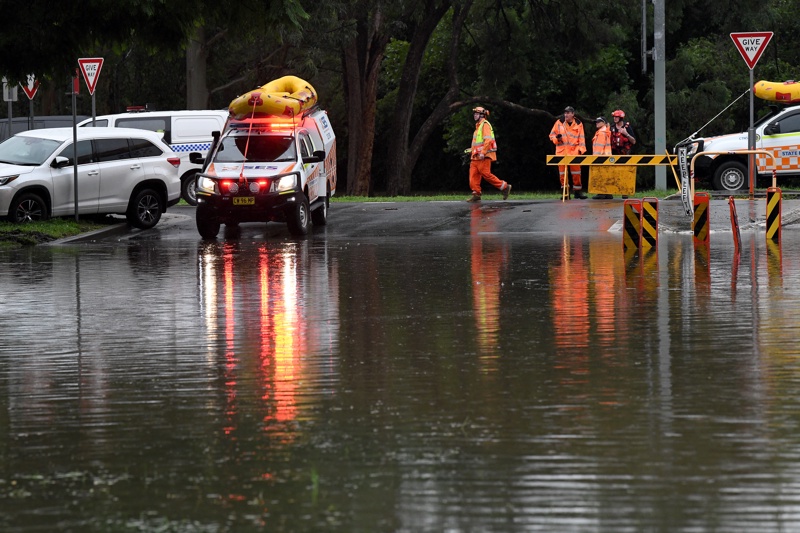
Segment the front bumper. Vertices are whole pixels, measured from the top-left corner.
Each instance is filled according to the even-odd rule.
[[[255,195],[222,195],[202,193],[198,191],[197,196],[198,209],[202,211],[203,216],[215,219],[221,223],[236,222],[258,222],[285,221],[285,213],[289,210],[295,209],[301,191],[293,191],[282,193],[271,193]],[[233,202],[251,202],[251,204],[235,203]]]

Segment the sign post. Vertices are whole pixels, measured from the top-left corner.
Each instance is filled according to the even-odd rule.
[[[773,32],[735,32],[730,34],[733,41],[746,63],[749,69],[750,95],[750,120],[748,132],[748,150],[755,150],[754,110],[754,83],[753,70],[761,55],[773,36]],[[755,171],[755,157],[752,153],[748,156],[749,194],[751,201],[754,197]]]
[[[94,93],[104,59],[102,58],[79,58],[78,62],[89,92],[92,97],[92,126],[95,125],[96,110]]]
[[[33,100],[38,90],[40,82],[36,80],[34,74],[29,74],[27,77],[27,86],[19,83],[29,100],[29,122],[28,129],[30,130],[34,129],[34,111]]]
[[[8,135],[9,139],[13,135],[12,126],[12,119],[13,111],[12,102],[17,101],[17,89],[16,85],[10,85],[5,77],[2,78],[3,90],[3,97],[4,101],[8,102]]]

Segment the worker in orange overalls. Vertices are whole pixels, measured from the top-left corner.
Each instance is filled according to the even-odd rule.
[[[582,122],[575,117],[575,109],[568,105],[564,110],[564,115],[557,120],[550,132],[549,137],[556,147],[556,155],[582,155],[586,152],[584,128]],[[570,165],[569,169],[575,198],[582,199],[588,198],[582,191],[581,177],[581,168],[577,165]],[[560,181],[563,190],[565,175],[565,165],[558,165]]]
[[[598,117],[596,120],[596,124],[597,130],[593,138],[592,146],[593,150],[592,155],[612,155],[611,138],[611,132],[609,129],[607,120],[603,117]],[[597,194],[592,197],[594,199],[613,199],[613,195],[605,194]]]
[[[496,160],[497,147],[492,126],[486,119],[490,114],[488,110],[482,107],[475,107],[473,111],[473,117],[476,123],[470,151],[470,172],[469,177],[472,194],[467,202],[479,202],[481,198],[481,179],[485,179],[489,183],[502,191],[503,200],[507,199],[512,186],[491,173],[491,162]]]

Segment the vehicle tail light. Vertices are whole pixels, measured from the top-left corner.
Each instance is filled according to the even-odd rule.
[[[180,158],[178,157],[168,157],[167,160],[173,167],[178,168],[180,165]]]

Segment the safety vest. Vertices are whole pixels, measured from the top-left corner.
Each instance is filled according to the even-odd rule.
[[[482,154],[486,157],[495,160],[496,156],[497,147],[492,126],[486,119],[482,119],[476,124],[476,128],[473,137],[471,151],[471,159],[477,159],[478,155]],[[488,126],[488,131],[486,129],[484,126]]]
[[[556,145],[556,155],[581,155],[586,152],[585,139],[585,135],[583,125],[576,117],[571,124],[568,124],[563,117],[556,121],[549,135],[550,139]],[[558,139],[558,134],[561,134],[561,139]]]
[[[592,150],[593,155],[611,155],[612,152],[611,147],[611,135],[606,125],[604,126],[596,132],[593,138]]]

